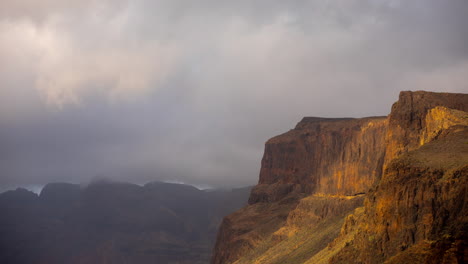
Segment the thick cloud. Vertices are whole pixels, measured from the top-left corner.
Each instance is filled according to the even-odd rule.
[[[0,5],[0,186],[43,184],[50,181],[85,182],[97,177],[138,182],[160,179],[217,186],[254,184],[257,179],[264,142],[270,137],[289,129],[303,116],[349,116],[386,115],[400,90],[425,90],[455,92],[468,92],[468,29],[467,25],[468,2],[463,0],[443,1],[354,0],[306,1],[199,1],[163,0],[117,1],[99,0],[77,1],[19,1],[5,0]]]

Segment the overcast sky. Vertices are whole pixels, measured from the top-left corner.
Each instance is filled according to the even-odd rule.
[[[388,114],[400,90],[422,90],[468,93],[468,0],[317,0],[305,1],[263,0],[253,1],[201,0],[197,1],[179,0],[1,0],[0,5],[0,190],[20,185],[39,185],[54,181],[83,183],[93,179],[104,178],[141,183],[156,180],[168,180],[208,186],[232,186],[251,185],[257,182],[264,143],[267,139],[292,128],[303,116],[354,117]]]

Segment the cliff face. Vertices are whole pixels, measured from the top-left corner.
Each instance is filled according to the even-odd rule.
[[[456,230],[468,230],[467,220],[468,150],[467,138],[468,94],[431,93],[421,92],[403,92],[387,118],[340,119],[304,118],[293,130],[269,140],[266,144],[258,185],[252,190],[248,206],[225,218],[218,235],[212,263],[382,263],[453,263],[468,256],[466,233]],[[269,224],[267,219],[278,219],[274,224]]]
[[[282,135],[273,138],[267,141],[261,167],[259,183],[252,192],[249,203],[277,201],[292,192],[310,194],[317,193],[335,195],[351,195],[364,192],[381,176],[385,147],[386,117],[372,117],[374,118],[353,119],[305,118],[292,130]]]

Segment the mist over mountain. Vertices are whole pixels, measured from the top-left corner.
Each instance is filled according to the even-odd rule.
[[[128,183],[101,181],[86,186],[64,183],[51,183],[46,185],[39,195],[23,189],[0,193],[0,263],[169,263],[208,263],[218,228],[223,216],[245,205],[250,191],[249,187],[229,190],[201,190],[188,185],[153,182],[140,186]]]

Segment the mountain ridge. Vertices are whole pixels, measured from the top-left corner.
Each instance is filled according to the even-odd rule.
[[[46,185],[39,195],[22,188],[0,194],[0,263],[69,263],[73,264],[92,263],[187,263],[208,263],[218,226],[223,216],[245,205],[250,188],[238,188],[231,191],[216,190],[206,191],[187,185],[157,182],[149,183],[143,186],[122,182],[99,181],[86,185],[63,183],[51,183]]]

